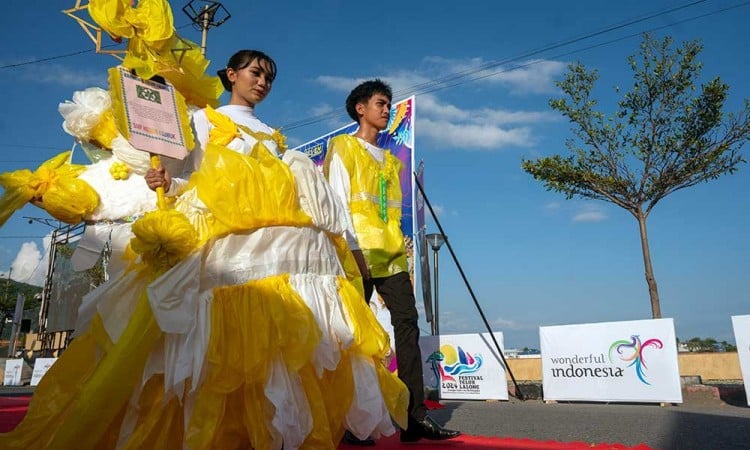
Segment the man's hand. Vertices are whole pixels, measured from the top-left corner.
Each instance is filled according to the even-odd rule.
[[[171,184],[171,177],[167,171],[165,170],[163,166],[159,165],[157,169],[149,168],[144,177],[149,188],[154,191],[159,187],[163,187],[165,192],[169,191]]]
[[[370,272],[363,254],[361,250],[353,250],[352,253],[362,276],[363,280],[370,280],[371,276]]]

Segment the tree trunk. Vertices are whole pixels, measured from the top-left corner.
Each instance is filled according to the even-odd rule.
[[[646,226],[646,217],[642,211],[638,211],[637,218],[639,226],[644,264],[646,281],[648,286],[652,312],[652,318],[656,319],[661,317],[660,303],[657,285],[653,273]]]

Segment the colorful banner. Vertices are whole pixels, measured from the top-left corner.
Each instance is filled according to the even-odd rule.
[[[402,214],[401,229],[405,237],[410,261],[413,261],[413,197],[412,174],[414,151],[414,115],[415,97],[410,97],[393,105],[390,113],[390,117],[387,127],[378,135],[378,146],[387,149],[404,164],[400,176],[402,195]],[[352,134],[358,129],[358,124],[352,123],[297,147],[293,149],[307,154],[314,161],[317,166],[322,168],[330,139],[339,134]]]
[[[672,318],[648,320],[540,327],[544,400],[548,400],[621,402],[659,402],[682,403],[682,396],[677,356],[676,338]]]
[[[424,198],[416,183],[424,188],[424,162],[421,161],[415,173],[416,181],[415,185],[416,213],[416,235],[416,248],[419,255],[419,268],[423,300],[425,311],[425,321],[432,324],[433,319],[433,315],[430,272],[428,248],[426,237],[425,206]]]
[[[743,378],[748,406],[750,406],[750,315],[731,316],[740,367]]]
[[[442,399],[488,400],[508,400],[508,392],[505,368],[489,333],[481,334],[470,334],[427,336],[420,337],[420,346],[424,363],[423,369],[424,385],[428,388],[439,390]],[[504,350],[503,336],[502,332],[495,332],[494,336],[502,350]]]
[[[416,224],[415,228],[418,232],[426,230],[425,211],[425,205],[424,198],[421,191],[415,185],[416,205]],[[424,161],[420,161],[415,173],[416,178],[419,184],[424,188]]]

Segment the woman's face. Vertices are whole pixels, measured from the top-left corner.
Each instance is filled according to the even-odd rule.
[[[272,85],[272,81],[270,76],[271,68],[267,61],[255,59],[247,66],[236,71],[231,68],[227,68],[227,77],[232,84],[232,88],[230,104],[234,104],[246,106],[254,106],[264,100],[266,96],[270,93]]]

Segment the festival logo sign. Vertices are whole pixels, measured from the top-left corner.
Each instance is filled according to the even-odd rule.
[[[672,402],[677,403],[682,401],[674,328],[671,318],[654,320],[540,327],[540,340],[542,353],[543,387],[545,399],[552,400],[637,401]],[[623,340],[623,335],[631,338]]]
[[[450,399],[489,399],[508,400],[507,381],[505,377],[505,369],[489,334],[472,334],[429,336],[421,336],[420,342],[424,363],[424,385],[438,391],[441,398]],[[503,340],[502,333],[496,332],[494,336],[502,350]]]
[[[433,352],[427,359],[431,366],[436,381],[434,387],[437,389],[441,387],[447,389],[459,389],[459,381],[463,384],[469,384],[463,382],[459,375],[473,373],[478,371],[482,365],[482,355],[477,353],[473,355],[463,350],[460,346],[456,347],[450,344],[443,344],[438,351]],[[466,381],[473,381],[473,379],[465,380]]]
[[[614,352],[621,361],[629,362],[628,367],[633,367],[639,380],[646,385],[651,385],[646,379],[645,372],[647,368],[645,354],[645,350],[651,347],[658,349],[662,349],[663,345],[662,341],[655,338],[649,339],[642,343],[639,335],[632,335],[630,341],[626,340],[619,340],[612,343],[609,349],[609,358],[611,362],[614,362],[613,354]]]

